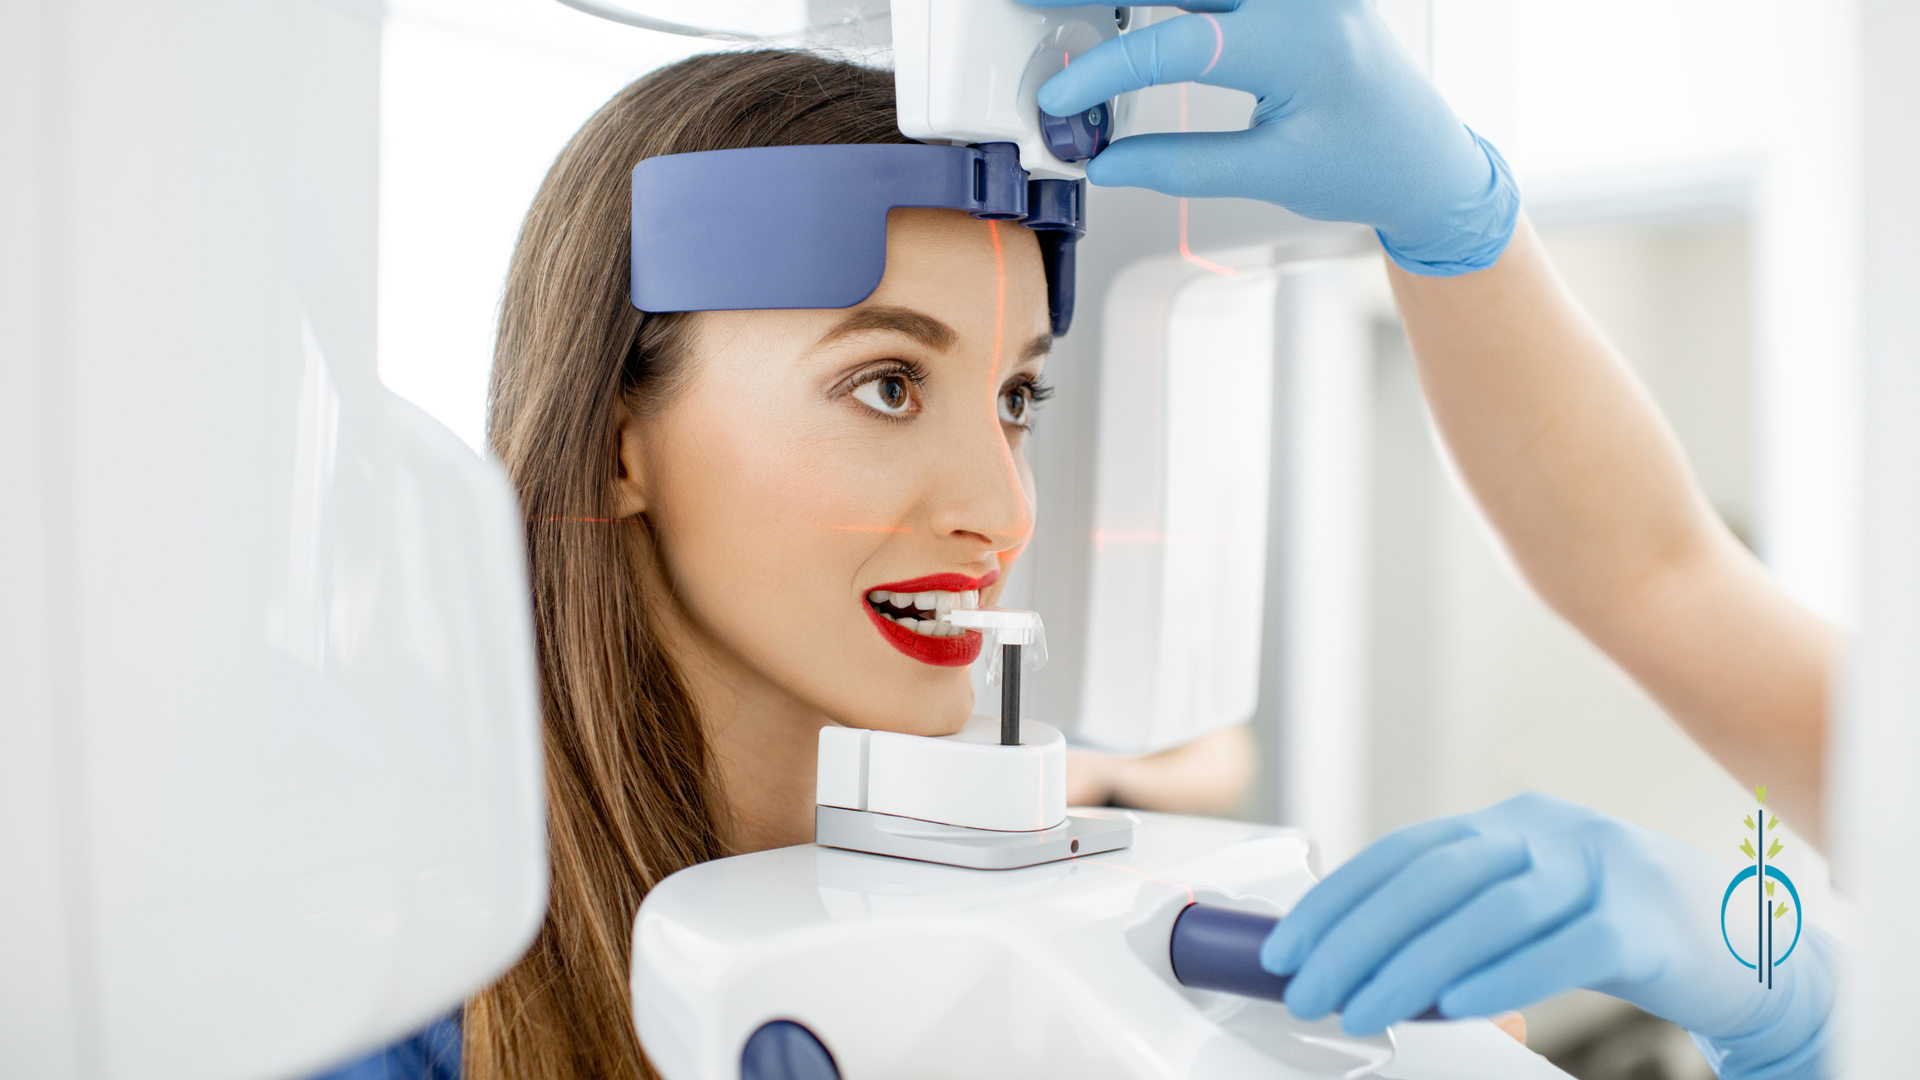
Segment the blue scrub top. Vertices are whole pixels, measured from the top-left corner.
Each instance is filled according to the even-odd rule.
[[[311,1080],[460,1080],[463,1035],[460,1012],[435,1021],[407,1038],[365,1057],[343,1065]]]

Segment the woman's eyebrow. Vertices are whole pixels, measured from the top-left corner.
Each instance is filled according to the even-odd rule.
[[[958,339],[957,333],[944,322],[918,311],[899,307],[877,306],[854,310],[823,335],[815,347],[823,346],[842,338],[864,332],[879,330],[901,333],[935,350],[945,351]]]
[[[1024,363],[1048,355],[1056,339],[1050,334],[1041,334],[1030,341],[1021,351],[1016,359],[1016,363]]]

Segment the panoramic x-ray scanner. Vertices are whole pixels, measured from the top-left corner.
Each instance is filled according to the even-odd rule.
[[[366,0],[156,6],[127,0],[24,0],[0,13],[0,73],[10,87],[0,138],[16,152],[0,180],[0,503],[16,511],[0,540],[0,1076],[52,1080],[243,1080],[312,1074],[441,1017],[520,957],[541,923],[547,879],[534,651],[519,514],[501,472],[377,382],[373,356],[380,3]],[[1066,739],[1146,752],[1245,718],[1257,657],[1245,649],[1209,667],[1156,625],[1238,625],[1245,611],[1174,613],[1159,594],[1131,610],[1097,585],[1057,608],[1067,624],[1131,628],[1113,648],[1078,630],[1054,660],[1080,672],[1128,668],[1128,701],[1051,714],[1022,704],[1046,649],[1038,613],[959,607],[936,617],[992,637],[998,707],[941,739],[829,728],[819,746],[816,843],[717,860],[672,875],[648,895],[634,928],[634,1016],[650,1058],[668,1080],[864,1077],[1357,1077],[1505,1080],[1561,1075],[1483,1020],[1417,1020],[1367,1039],[1290,1017],[1255,958],[1260,940],[1314,882],[1311,839],[1286,828],[1065,805]],[[945,206],[1027,225],[1041,239],[1055,333],[1100,322],[1113,274],[1076,265],[1076,244],[1124,220],[1090,221],[1084,164],[1136,121],[1125,98],[1068,118],[1041,114],[1034,97],[1047,76],[1150,13],[1108,6],[1037,11],[1006,0],[900,0],[892,4],[817,4],[816,39],[892,51],[903,132],[928,146],[804,147],[778,162],[746,150],[635,170],[635,244],[665,250],[687,239],[655,197],[778,187],[783,163],[822,194],[842,180],[874,195],[841,208],[867,222],[823,270],[800,283],[682,258],[680,279],[633,282],[648,310],[857,304],[879,281],[888,206]],[[567,0],[576,7],[671,32],[712,34],[607,0]],[[1164,530],[1178,493],[1104,509]],[[1165,365],[1147,365],[1139,394],[1113,408],[1138,408],[1165,387]],[[1188,723],[1179,689],[1230,683]],[[1135,552],[1095,576],[1119,582],[1146,558]],[[758,293],[647,298],[708,285]]]

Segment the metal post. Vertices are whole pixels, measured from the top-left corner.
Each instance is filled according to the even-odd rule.
[[[1007,644],[1002,646],[1001,745],[1020,745],[1020,689],[1022,646],[1017,644]]]

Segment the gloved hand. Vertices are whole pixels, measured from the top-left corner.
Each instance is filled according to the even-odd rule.
[[[1723,1080],[1819,1076],[1835,994],[1837,948],[1810,925],[1768,989],[1728,953],[1718,921],[1728,875],[1706,855],[1669,837],[1549,796],[1528,793],[1479,811],[1411,826],[1381,839],[1313,888],[1267,937],[1259,962],[1270,973],[1295,975],[1284,996],[1290,1011],[1307,1019],[1340,1009],[1347,1032],[1369,1033],[1437,1006],[1448,1017],[1486,1016],[1517,1008],[1571,988],[1587,988],[1619,997],[1690,1031]]]
[[[1041,87],[1039,105],[1054,115],[1071,115],[1125,92],[1156,84],[1194,81],[1248,91],[1259,99],[1248,131],[1141,135],[1116,141],[1088,164],[1088,178],[1098,185],[1146,187],[1176,196],[1252,198],[1276,203],[1306,217],[1373,225],[1388,253],[1402,267],[1419,275],[1450,276],[1492,266],[1511,238],[1519,208],[1518,191],[1499,153],[1465,127],[1399,44],[1368,0],[1186,0],[1178,5],[1194,13],[1140,28],[1088,51]],[[1082,0],[1025,0],[1035,6],[1072,6]]]

